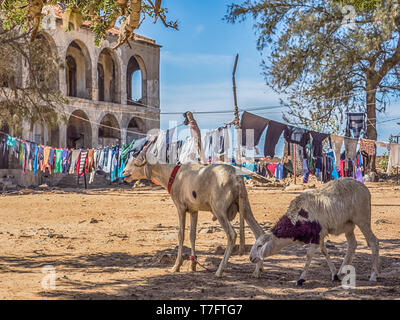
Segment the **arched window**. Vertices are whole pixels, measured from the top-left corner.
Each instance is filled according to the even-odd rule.
[[[118,103],[120,102],[120,98],[119,94],[120,90],[119,85],[119,79],[118,64],[116,56],[114,52],[107,48],[106,48],[101,51],[99,56],[98,63],[102,68],[103,79],[102,88],[100,88],[101,83],[98,80],[99,100],[104,101]]]
[[[99,96],[98,100],[101,101],[105,101],[104,98],[105,98],[104,91],[104,70],[103,66],[99,63],[98,62],[97,69],[97,81]]]
[[[81,98],[90,99],[92,95],[92,65],[90,55],[88,50],[84,43],[78,40],[73,40],[67,49],[66,58],[66,75],[67,91],[67,95]]]
[[[143,80],[143,76],[142,71],[136,58],[133,55],[128,62],[127,73],[127,100],[128,104],[135,104],[135,102],[139,102],[143,103],[143,86],[142,88]]]
[[[68,96],[77,97],[77,68],[75,60],[72,56],[67,56],[66,61],[66,66],[67,86],[67,94]]]

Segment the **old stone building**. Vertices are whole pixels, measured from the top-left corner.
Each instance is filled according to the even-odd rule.
[[[0,129],[14,136],[48,146],[63,148],[93,148],[130,143],[132,139],[142,137],[150,130],[160,127],[160,85],[159,81],[160,47],[154,40],[135,34],[135,39],[130,41],[131,47],[124,45],[115,50],[112,49],[117,43],[119,33],[117,28],[111,29],[98,48],[94,43],[95,37],[85,21],[81,26],[69,21],[67,33],[65,14],[61,7],[51,7],[43,20],[43,26],[38,37],[45,47],[54,54],[61,63],[61,67],[55,72],[52,90],[58,90],[68,99],[68,103],[62,106],[61,114],[67,121],[60,121],[58,125],[23,119],[17,130],[13,127],[3,123]],[[19,164],[10,157],[10,161],[0,163],[0,172],[2,176],[12,173],[17,183],[23,185],[34,185],[43,182],[42,175],[20,174]],[[14,76],[16,84],[21,87],[26,87],[29,80],[27,68],[23,63],[16,63]]]
[[[65,32],[64,13],[60,7],[49,9],[49,14],[43,19],[44,27],[39,36],[40,41],[59,58],[62,66],[54,80],[53,89],[57,89],[70,100],[63,108],[67,122],[62,122],[55,127],[45,123],[31,123],[30,119],[25,119],[22,124],[22,138],[42,144],[57,147],[77,148],[82,147],[87,148],[126,143],[154,128],[159,128],[160,87],[159,80],[160,47],[155,41],[139,35],[135,35],[135,40],[131,42],[131,49],[128,45],[124,45],[115,50],[111,49],[116,45],[119,33],[117,29],[112,29],[108,32],[107,39],[102,42],[100,47],[96,47],[94,43],[94,35],[90,30],[85,22],[80,26],[70,22],[69,27],[70,31]],[[24,87],[24,81],[28,81],[25,68],[21,63],[18,67],[16,78]]]

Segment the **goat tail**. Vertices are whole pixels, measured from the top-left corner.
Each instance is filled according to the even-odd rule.
[[[238,182],[239,207],[239,211],[241,219],[241,222],[245,220],[249,226],[253,233],[256,239],[257,239],[262,235],[264,234],[264,231],[256,220],[252,212],[249,200],[247,191],[242,177],[238,176]]]

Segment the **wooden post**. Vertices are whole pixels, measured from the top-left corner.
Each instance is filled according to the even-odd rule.
[[[196,121],[194,118],[193,113],[188,111],[184,115],[186,119],[185,124],[190,126],[190,128],[191,136],[197,138],[198,146],[198,151],[200,158],[201,163],[205,163],[203,157],[201,147],[201,133]]]
[[[232,77],[233,86],[234,106],[235,125],[237,132],[237,139],[238,143],[237,148],[237,156],[236,163],[239,167],[241,164],[241,160],[240,162],[241,154],[241,147],[240,128],[241,130],[240,124],[238,107],[237,98],[236,83],[235,76],[237,68],[238,60],[239,56],[237,53],[235,60],[233,72]]]
[[[235,125],[237,133],[237,142],[238,140],[236,162],[237,166],[241,167],[241,136],[240,138],[241,131],[237,99],[236,83],[235,76],[238,62],[239,54],[237,54],[235,60],[233,72],[232,77],[233,87],[234,103],[234,107]],[[245,241],[244,222],[244,218],[242,214],[239,214],[240,221],[239,232],[240,238],[239,251],[239,255],[243,255],[245,252]]]
[[[293,162],[293,168],[294,180],[294,184],[297,184],[297,178],[296,161],[296,144],[293,144],[293,158],[292,156]]]

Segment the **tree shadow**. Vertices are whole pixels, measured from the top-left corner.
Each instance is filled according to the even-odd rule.
[[[353,263],[357,273],[356,289],[344,290],[339,283],[331,281],[331,275],[325,259],[320,253],[316,254],[311,265],[307,281],[301,288],[294,287],[304,265],[307,246],[294,246],[286,248],[278,255],[269,258],[264,261],[264,272],[259,280],[253,277],[254,265],[249,262],[247,254],[241,257],[233,255],[222,278],[217,278],[214,273],[223,257],[213,251],[197,251],[197,257],[201,264],[197,266],[197,272],[188,272],[190,249],[185,247],[184,252],[185,261],[180,273],[168,273],[177,253],[177,248],[158,251],[154,254],[146,253],[133,255],[121,252],[109,253],[99,253],[84,255],[71,255],[33,254],[25,257],[13,256],[0,256],[0,274],[39,272],[44,265],[53,265],[57,271],[57,286],[55,290],[41,290],[37,293],[41,298],[64,299],[190,299],[203,300],[226,299],[390,299],[398,297],[400,293],[400,272],[390,277],[378,279],[377,283],[368,282],[371,265],[371,253],[365,242],[358,241],[358,246]],[[392,270],[394,265],[400,265],[400,254],[390,252],[400,247],[400,239],[385,239],[380,241],[382,271]],[[333,263],[339,268],[345,253],[346,243],[329,241],[327,245]],[[69,278],[73,274],[84,274],[77,279]],[[101,274],[109,274],[104,281]],[[210,269],[214,272],[209,272],[203,267]]]

